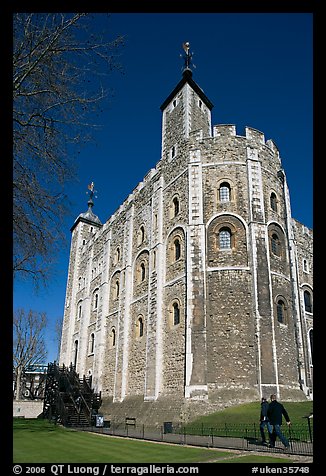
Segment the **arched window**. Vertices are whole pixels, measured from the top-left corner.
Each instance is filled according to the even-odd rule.
[[[82,308],[81,304],[79,304],[78,309],[77,319],[80,320],[82,315]]]
[[[224,182],[220,185],[219,192],[219,198],[220,202],[229,202],[230,200],[230,191],[231,191],[229,183],[225,182]]]
[[[304,301],[305,311],[311,313],[312,313],[312,303],[311,296],[310,292],[305,290],[304,293]]]
[[[143,243],[145,239],[145,231],[144,226],[141,226],[140,229],[140,243]]]
[[[141,337],[143,336],[144,330],[144,325],[142,317],[139,317],[138,320],[138,336]]]
[[[153,229],[156,230],[158,226],[158,215],[156,212],[153,217]]]
[[[286,311],[285,304],[283,300],[279,299],[277,303],[277,318],[278,322],[283,323],[285,323],[285,319],[286,315],[285,313]]]
[[[74,366],[76,370],[77,361],[78,351],[78,340],[75,340],[74,345]]]
[[[98,295],[97,291],[94,295],[94,309],[97,309],[98,307]]]
[[[89,347],[90,354],[93,354],[94,352],[95,336],[93,332],[90,336],[90,349]]]
[[[145,280],[146,276],[146,268],[144,263],[141,263],[140,266],[140,280],[143,281]]]
[[[119,297],[120,289],[120,285],[119,280],[116,280],[115,287],[115,295],[117,299]]]
[[[181,256],[181,246],[180,241],[179,239],[175,239],[174,242],[174,253],[175,261],[179,260]]]
[[[271,249],[273,254],[277,256],[280,256],[281,252],[281,247],[279,238],[277,234],[275,233],[273,233],[271,237]]]
[[[174,197],[173,202],[173,216],[176,217],[179,213],[179,201],[178,197]]]
[[[221,228],[219,232],[219,248],[222,250],[231,249],[231,231],[229,228],[225,227],[223,228]]]
[[[270,205],[273,211],[277,212],[277,198],[275,193],[273,191],[270,196]]]
[[[174,304],[173,302],[173,323],[174,325],[178,325],[180,322],[180,310],[179,305],[176,301]]]
[[[116,332],[114,328],[112,328],[111,331],[111,346],[114,347],[115,347],[116,343]]]
[[[120,249],[121,248],[117,247],[115,255],[115,263],[117,264],[120,260]]]

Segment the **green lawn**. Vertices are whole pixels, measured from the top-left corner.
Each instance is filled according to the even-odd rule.
[[[33,420],[23,419],[14,421],[13,443],[14,463],[154,463],[183,463],[218,462],[218,458],[222,458],[222,462],[241,462],[245,463],[256,462],[265,462],[288,463],[292,461],[288,458],[273,458],[269,456],[263,456],[247,455],[232,459],[232,453],[213,449],[180,446],[147,442],[139,440],[131,440],[71,430],[53,424],[43,420]]]
[[[199,427],[203,425],[207,427],[221,426],[226,424],[235,425],[251,425],[259,423],[260,411],[260,402],[252,402],[250,403],[233,406],[224,410],[200,417],[194,420],[187,425],[189,427]],[[299,425],[307,425],[307,420],[302,417],[309,415],[313,410],[313,402],[309,401],[302,402],[285,402],[283,403],[290,417],[291,421],[294,426]]]

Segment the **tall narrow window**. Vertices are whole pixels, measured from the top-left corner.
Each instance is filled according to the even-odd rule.
[[[227,182],[223,182],[220,186],[219,191],[219,198],[220,202],[229,202],[230,200],[230,186]]]
[[[178,197],[174,197],[173,202],[173,214],[175,218],[179,213],[179,201]]]
[[[313,356],[313,330],[312,328],[309,332],[309,339],[311,354],[311,360]]]
[[[277,305],[277,318],[278,322],[283,323],[285,322],[285,304],[283,300],[278,300]]]
[[[77,361],[78,351],[78,340],[75,340],[74,345],[74,366],[76,370]]]
[[[115,287],[115,292],[116,298],[118,298],[120,293],[120,285],[119,280],[116,280]]]
[[[179,239],[176,239],[174,242],[174,249],[175,261],[179,260],[181,256],[181,247]]]
[[[143,243],[145,239],[145,231],[144,226],[141,226],[140,231],[140,243]]]
[[[115,347],[116,343],[116,332],[114,328],[112,328],[111,333],[111,346],[114,347]]]
[[[79,305],[78,310],[78,319],[80,320],[81,319],[82,311],[82,307],[83,306]]]
[[[97,309],[98,307],[98,293],[95,293],[94,298],[94,309]]]
[[[90,350],[89,348],[90,354],[92,354],[94,353],[94,350],[95,336],[93,332],[90,337]]]
[[[140,277],[141,281],[144,281],[146,276],[146,271],[145,264],[143,263],[141,263],[140,268]]]
[[[308,263],[306,259],[304,259],[303,262],[303,271],[307,273],[309,272]]]
[[[139,316],[138,323],[138,336],[141,337],[142,337],[144,332],[144,328],[143,319],[140,317]]]
[[[272,209],[272,210],[276,212],[277,210],[277,198],[275,193],[273,191],[270,196],[270,205]]]
[[[227,249],[231,249],[231,232],[229,228],[222,228],[219,233],[219,248],[225,250]]]
[[[178,303],[174,302],[176,303],[173,303],[173,323],[174,325],[178,325],[180,322],[180,309]]]
[[[305,311],[311,313],[312,313],[312,304],[311,295],[309,291],[304,291],[304,301]]]
[[[272,253],[278,256],[280,256],[280,241],[276,233],[273,233],[271,237],[271,247]]]
[[[115,259],[116,265],[120,260],[120,250],[119,246],[116,250]]]

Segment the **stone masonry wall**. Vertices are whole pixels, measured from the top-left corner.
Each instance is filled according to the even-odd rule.
[[[309,337],[312,326],[312,312],[307,312],[306,292],[312,293],[312,232],[295,220],[289,220],[289,210],[281,161],[276,145],[256,129],[246,128],[244,136],[237,135],[234,125],[216,125],[210,133],[210,111],[186,82],[163,112],[162,157],[155,169],[151,170],[102,228],[91,229],[89,224],[79,223],[73,232],[61,350],[63,359],[73,357],[74,342],[78,340],[80,352],[78,363],[80,369],[92,372],[104,399],[120,416],[139,401],[138,416],[150,403],[157,409],[160,402],[169,414],[173,412],[173,398],[177,400],[181,412],[192,413],[185,402],[194,402],[198,410],[204,401],[209,405],[228,405],[232,399],[243,401],[260,397],[263,392],[274,391],[289,398],[300,396],[299,355],[304,355],[306,369],[311,361]],[[294,267],[290,246],[293,230],[295,238],[297,262]],[[229,232],[230,243],[225,247],[220,239],[222,230]],[[298,289],[300,313],[296,312],[295,285]],[[302,329],[302,342],[298,344],[298,321]],[[228,189],[228,199],[222,198],[221,188]],[[293,269],[297,269],[299,280],[293,283]],[[307,370],[305,379],[312,381],[312,370]],[[89,352],[93,334],[95,339],[94,352]],[[280,300],[284,315],[280,318]]]

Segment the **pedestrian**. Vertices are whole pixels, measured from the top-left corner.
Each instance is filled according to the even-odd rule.
[[[266,398],[262,396],[261,402],[260,423],[260,432],[262,440],[262,445],[268,446],[267,445],[267,443],[265,433],[265,428],[266,426],[268,432],[269,438],[269,442],[271,443],[272,426],[271,425],[268,418],[267,414],[269,405]]]
[[[288,426],[290,426],[291,422],[288,414],[286,410],[282,404],[278,402],[275,393],[270,396],[271,401],[269,404],[267,412],[267,416],[272,427],[272,432],[270,440],[270,447],[275,447],[276,437],[280,437],[279,438],[287,450],[289,447],[289,443],[287,439],[283,434],[281,430],[282,420],[283,415]]]

